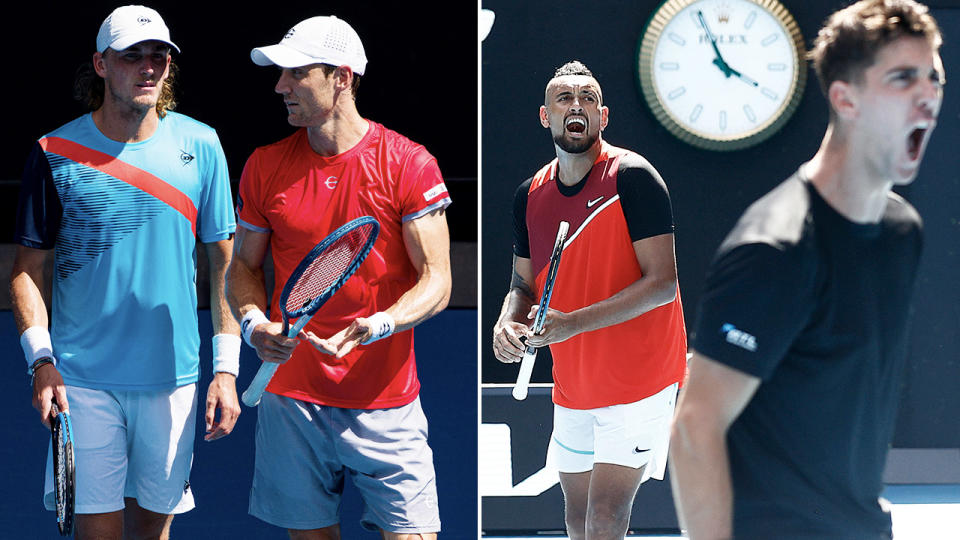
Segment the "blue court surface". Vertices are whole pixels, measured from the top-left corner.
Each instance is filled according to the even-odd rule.
[[[429,440],[434,452],[443,539],[475,539],[477,535],[476,427],[477,411],[476,343],[477,311],[472,309],[448,309],[416,328],[417,360],[421,388],[421,402],[429,422]],[[42,476],[51,434],[43,428],[30,404],[29,382],[11,312],[0,312],[0,343],[7,352],[5,377],[0,378],[0,413],[3,423],[0,451],[0,540],[58,539],[54,514],[41,509]],[[170,537],[180,540],[279,540],[288,538],[286,532],[246,514],[252,475],[256,410],[245,406],[234,432],[229,437],[209,443],[202,441],[203,419],[199,421],[190,481],[198,508],[175,519]],[[359,528],[360,497],[348,480],[341,506],[342,537],[346,539],[379,539],[381,535]],[[198,313],[202,340],[200,395],[204,396],[211,377],[209,340],[212,333],[209,311]],[[253,350],[244,345],[241,357],[241,372],[237,386],[240,391],[246,388],[260,363]]]

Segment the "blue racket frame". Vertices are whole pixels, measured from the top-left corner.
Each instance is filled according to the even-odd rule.
[[[285,283],[279,299],[279,303],[283,322],[283,332],[289,337],[295,337],[321,307],[356,271],[369,254],[379,234],[380,224],[376,219],[370,216],[365,216],[355,219],[333,231],[312,249],[302,260]],[[337,280],[309,303],[297,310],[288,313],[286,303],[297,282],[314,260],[335,242],[353,230],[368,225],[372,225],[372,231],[365,244],[338,280]],[[263,393],[280,364],[273,362],[263,362],[252,382],[242,396],[242,400],[247,406],[254,407],[258,405]],[[299,316],[296,322],[291,326],[288,321]]]
[[[532,332],[535,336],[542,331],[549,306],[557,273],[569,230],[569,223],[565,221],[560,221],[554,247],[552,251],[547,273],[542,292],[538,310],[535,316]],[[522,359],[517,381],[511,393],[516,400],[524,400],[527,396],[530,381],[537,354],[537,348],[527,345]]]
[[[74,444],[71,418],[68,413],[60,411],[54,402],[52,406],[56,418],[51,424],[52,443],[54,447],[53,455],[54,459],[54,486],[56,506],[57,527],[61,536],[68,536],[73,533],[74,523],[75,487],[75,463],[73,453]],[[63,492],[59,489],[59,465],[62,461],[66,471],[65,488]],[[59,442],[58,432],[63,435],[64,442],[62,447]]]

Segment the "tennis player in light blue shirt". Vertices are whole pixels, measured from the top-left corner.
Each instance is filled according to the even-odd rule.
[[[77,538],[121,537],[125,527],[145,537],[167,537],[173,516],[194,507],[189,481],[196,420],[200,338],[197,327],[196,248],[198,237],[210,258],[211,308],[214,331],[214,377],[207,394],[206,421],[208,441],[230,433],[240,412],[235,387],[239,354],[239,329],[223,298],[223,277],[230,258],[235,223],[226,160],[214,129],[172,111],[171,53],[180,53],[159,13],[143,6],[124,6],[113,11],[101,25],[90,69],[78,79],[91,112],[40,138],[27,161],[22,183],[15,241],[19,244],[11,280],[13,309],[33,384],[33,403],[45,425],[49,423],[52,400],[73,416],[76,472]],[[50,324],[44,299],[44,262],[50,249],[54,254]],[[53,509],[51,460],[48,455],[44,503]]]

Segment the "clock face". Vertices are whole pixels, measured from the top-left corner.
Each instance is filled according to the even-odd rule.
[[[806,80],[803,39],[793,18],[777,0],[668,0],[654,13],[643,35],[639,56],[639,71],[643,93],[658,120],[680,138],[699,147],[716,150],[734,150],[754,145],[770,136],[785,123],[799,102]]]

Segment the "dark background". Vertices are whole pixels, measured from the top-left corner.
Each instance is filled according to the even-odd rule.
[[[171,38],[183,52],[174,58],[180,69],[177,110],[216,128],[227,156],[234,192],[246,159],[255,147],[274,142],[292,133],[280,96],[273,91],[279,72],[275,67],[258,67],[249,60],[250,48],[278,43],[290,27],[310,16],[334,14],[350,23],[362,39],[369,61],[356,101],[361,114],[422,144],[436,157],[454,202],[447,211],[453,245],[455,272],[469,275],[454,284],[475,291],[477,226],[477,72],[476,5],[456,2],[353,2],[341,3],[296,0],[272,3],[144,1],[159,12],[171,30]],[[24,2],[5,12],[5,29],[0,41],[7,55],[0,95],[5,119],[0,134],[0,256],[0,269],[9,269],[19,180],[26,156],[38,138],[87,111],[71,98],[75,68],[92,57],[100,23],[120,2]],[[416,330],[422,404],[430,422],[430,440],[437,469],[443,537],[461,539],[477,537],[476,459],[477,389],[475,293],[455,295],[460,309],[448,309]],[[41,509],[42,472],[48,438],[29,403],[28,380],[10,311],[0,313],[0,337],[5,363],[0,406],[5,411],[0,451],[0,539],[56,538],[53,515]],[[245,407],[236,431],[224,440],[205,444],[198,435],[192,479],[198,508],[173,521],[174,538],[286,538],[286,533],[246,514],[252,469],[255,410]],[[359,499],[348,481],[342,524],[344,538],[380,538],[359,530]],[[209,381],[209,312],[201,309],[201,396]],[[250,349],[244,346],[237,389],[245,389],[259,362]]]
[[[215,127],[225,150],[235,188],[246,159],[256,147],[271,143],[291,134],[281,96],[272,91],[279,75],[277,67],[257,67],[249,58],[251,48],[278,43],[290,27],[310,16],[334,14],[351,24],[362,39],[369,62],[358,91],[357,105],[360,114],[423,144],[436,157],[455,201],[448,212],[453,241],[476,241],[477,115],[477,51],[475,6],[457,2],[424,2],[411,4],[388,2],[308,2],[300,0],[242,6],[235,2],[178,2],[168,1],[144,2],[162,15],[182,53],[173,57],[180,68],[177,111]],[[3,207],[0,242],[12,241],[15,188],[31,145],[41,136],[87,111],[71,97],[76,68],[91,58],[101,21],[122,2],[29,2],[18,5],[16,17],[8,16],[1,43],[8,54],[0,103],[4,105],[5,119],[0,138],[5,158],[0,161],[0,180],[7,184],[1,194]]]
[[[811,70],[800,106],[783,129],[760,145],[734,152],[703,151],[678,140],[658,123],[642,98],[637,71],[637,53],[643,29],[660,2],[653,0],[622,2],[611,0],[582,3],[548,0],[522,2],[485,0],[483,6],[496,12],[496,22],[482,46],[482,189],[483,217],[481,329],[482,382],[503,383],[515,381],[517,366],[497,363],[491,351],[491,332],[509,284],[512,236],[512,200],[515,187],[556,155],[548,132],[540,126],[537,115],[545,86],[555,68],[572,59],[580,59],[594,72],[604,90],[604,102],[610,109],[610,122],[603,139],[643,154],[659,170],[670,189],[675,217],[678,273],[688,331],[693,327],[704,276],[714,252],[746,206],[786,178],[817,151],[827,123],[827,107]],[[960,447],[957,419],[960,412],[960,335],[960,297],[956,269],[960,263],[960,176],[955,149],[960,138],[960,97],[955,86],[948,82],[940,117],[918,177],[911,186],[898,190],[917,207],[925,221],[925,246],[914,303],[913,337],[903,403],[894,444],[901,447]],[[943,32],[945,43],[941,51],[949,82],[960,73],[960,1],[929,2]],[[834,0],[782,1],[797,20],[808,48],[827,15],[849,2]],[[549,356],[541,350],[534,373],[534,383],[551,381]]]

